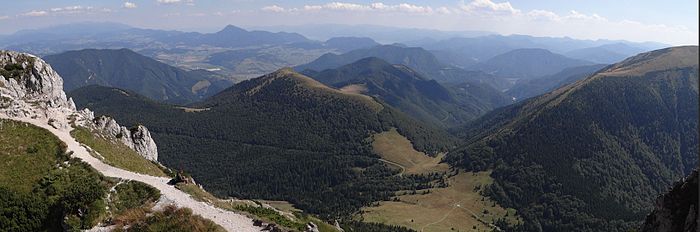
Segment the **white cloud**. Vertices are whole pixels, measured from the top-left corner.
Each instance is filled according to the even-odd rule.
[[[9,19],[9,16],[5,16],[7,15],[3,16],[0,16],[0,20],[2,20]]]
[[[428,6],[422,6],[405,3],[395,4],[395,5],[378,2],[367,4],[361,4],[341,2],[331,2],[320,5],[305,5],[301,8],[286,8],[275,5],[266,6],[260,9],[264,11],[280,13],[286,12],[313,11],[319,12],[324,10],[335,11],[362,12],[396,12],[411,13],[428,14],[433,13],[434,10]]]
[[[68,15],[85,14],[104,13],[108,13],[113,11],[108,8],[97,8],[90,6],[83,6],[77,5],[75,6],[57,7],[44,10],[33,10],[22,14],[19,16],[32,17],[47,16]]]
[[[55,13],[69,13],[67,14],[74,13],[79,13],[81,12],[93,10],[95,8],[88,6],[87,7],[78,5],[76,6],[71,6],[55,8],[51,8],[50,11],[50,12]]]
[[[48,15],[48,12],[43,10],[37,11],[38,10],[34,10],[27,12],[21,15],[24,16],[28,16],[33,17],[44,16]]]
[[[284,12],[286,11],[285,8],[280,7],[276,5],[272,5],[270,6],[266,6],[262,8],[263,11],[272,12]]]
[[[193,6],[194,4],[194,0],[157,0],[157,3],[162,4],[174,4],[185,3],[186,5]]]
[[[131,2],[124,2],[123,7],[125,8],[134,9],[132,8],[137,8],[137,5],[135,3]]]
[[[582,39],[621,39],[635,41],[657,41],[674,44],[697,43],[698,33],[695,29],[670,25],[644,23],[631,20],[613,20],[592,12],[583,12],[577,9],[573,9],[567,12],[556,12],[545,9],[527,10],[520,9],[507,0],[464,0],[451,5],[418,5],[406,3],[389,4],[381,1],[368,4],[363,4],[344,2],[335,2],[303,5],[295,7],[286,7],[282,5],[272,5],[261,8],[266,12],[277,15],[269,17],[268,24],[278,23],[277,19],[294,24],[317,23],[320,16],[329,23],[374,24],[403,27],[426,28],[444,30],[477,30],[490,31],[502,34],[524,34],[536,36],[552,36],[557,37],[566,36]]]
[[[506,2],[496,3],[490,0],[474,0],[466,4],[463,0],[460,4],[459,8],[466,12],[471,13],[503,13],[516,14],[520,13],[520,10],[514,8],[510,3],[511,2]]]

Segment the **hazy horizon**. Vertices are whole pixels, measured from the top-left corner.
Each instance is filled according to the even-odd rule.
[[[518,0],[504,1],[491,0],[439,1],[321,1],[256,1],[244,0],[228,1],[172,0],[141,0],[98,2],[81,0],[75,1],[62,0],[51,2],[25,1],[7,6],[0,10],[0,34],[10,34],[20,30],[41,28],[58,25],[89,21],[98,22],[114,22],[142,28],[189,31],[211,32],[230,24],[245,28],[276,27],[320,24],[371,25],[449,31],[486,31],[504,35],[516,34],[543,37],[565,37],[588,40],[625,40],[633,42],[656,42],[674,45],[698,45],[698,1],[680,0],[668,2],[638,1],[601,1],[531,2]]]

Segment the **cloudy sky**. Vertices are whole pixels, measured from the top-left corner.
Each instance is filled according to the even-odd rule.
[[[654,41],[677,45],[698,43],[698,0],[499,0],[388,0],[366,1],[349,0],[345,1],[239,0],[108,0],[101,1],[80,0],[21,0],[0,7],[0,34],[9,34],[21,29],[30,29],[74,22],[95,21],[119,22],[138,27],[206,31],[213,31],[229,24],[245,27],[334,23],[347,24],[370,24],[416,28],[427,28],[445,30],[479,30],[496,32],[502,34],[523,34],[539,36],[566,36],[583,39],[624,39],[632,41]]]

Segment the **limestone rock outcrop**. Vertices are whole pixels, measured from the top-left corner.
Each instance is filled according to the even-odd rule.
[[[129,129],[120,125],[112,118],[105,116],[95,117],[93,112],[88,109],[78,111],[72,99],[68,99],[63,89],[63,79],[46,63],[42,59],[30,54],[0,50],[0,113],[9,117],[28,118],[47,120],[53,127],[65,129],[69,129],[74,125],[86,127],[117,140],[123,143],[147,159],[157,161],[158,154],[156,145],[147,128],[139,125]]]
[[[657,198],[653,212],[647,216],[640,232],[700,232],[700,218],[698,212],[698,171],[696,168],[689,176],[678,182],[666,193]]]

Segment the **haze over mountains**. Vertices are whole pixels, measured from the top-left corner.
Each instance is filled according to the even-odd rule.
[[[20,32],[0,38],[0,47],[41,54],[50,67],[38,57],[23,54],[22,59],[5,59],[0,67],[0,112],[7,112],[8,120],[30,120],[16,116],[39,112],[41,125],[89,135],[92,131],[75,126],[76,116],[51,113],[51,100],[31,101],[4,93],[18,93],[17,89],[51,88],[60,80],[66,93],[57,89],[51,93],[62,98],[59,102],[99,126],[117,125],[113,132],[80,142],[96,150],[91,155],[105,162],[104,167],[138,164],[153,167],[157,175],[173,174],[176,187],[187,192],[209,209],[252,216],[248,224],[273,223],[288,231],[567,231],[611,231],[662,230],[664,223],[680,221],[695,229],[698,222],[679,219],[681,215],[693,215],[695,207],[653,203],[658,195],[675,186],[662,200],[696,204],[698,199],[685,199],[689,188],[673,183],[698,169],[698,47],[606,40],[583,40],[515,35],[506,36],[477,31],[454,32],[369,26],[315,25],[248,30],[230,25],[214,33],[186,32],[136,28],[114,23],[86,23]],[[147,128],[158,153],[156,163],[102,150],[111,148],[110,140],[143,133],[128,128]],[[48,82],[42,78],[26,79],[41,74],[36,69],[57,71]],[[107,114],[126,127],[98,120]],[[0,126],[1,138],[20,138],[8,132]],[[34,147],[20,147],[21,154],[32,154]],[[106,139],[102,147],[93,144],[95,139]],[[146,218],[150,213],[133,214],[134,218]],[[81,225],[87,229],[94,227],[92,222]],[[671,219],[667,212],[678,211]]]
[[[510,99],[502,94],[500,99],[493,99],[488,95],[480,95],[484,92],[497,92],[489,86],[472,84],[485,89],[482,91],[471,90],[466,94],[458,95],[434,80],[429,80],[419,73],[403,65],[392,65],[385,61],[375,57],[370,57],[333,69],[326,69],[320,72],[310,74],[313,78],[324,84],[338,88],[342,91],[353,92],[375,97],[418,119],[431,124],[446,126],[452,126],[465,123],[489,111],[494,108],[508,104]]]
[[[201,100],[206,97],[211,96],[230,86],[232,82],[221,75],[204,70],[196,70],[188,71],[173,67],[127,49],[112,50],[106,49],[102,50],[86,49],[87,50],[71,51],[54,55],[49,55],[44,58],[65,80],[64,91],[70,91],[88,85],[98,85],[130,89],[150,98],[171,103],[184,104]]]

